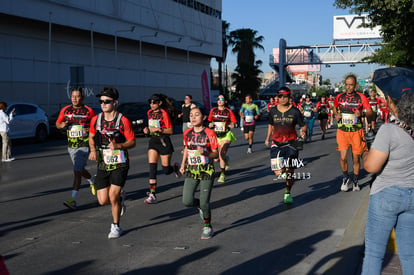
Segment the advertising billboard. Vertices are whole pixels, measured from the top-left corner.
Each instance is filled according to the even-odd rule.
[[[362,14],[360,15],[346,15],[334,16],[333,38],[334,40],[359,39],[377,39],[381,38],[380,31],[380,26],[377,26],[373,29],[365,27],[359,27],[364,23],[369,23],[368,14]]]

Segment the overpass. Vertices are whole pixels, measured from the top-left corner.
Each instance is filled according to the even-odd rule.
[[[356,63],[367,63],[365,58],[370,56],[380,49],[383,43],[379,42],[370,41],[362,43],[352,41],[346,44],[337,44],[335,40],[331,45],[298,46],[290,47],[286,46],[286,42],[284,39],[280,39],[279,48],[279,53],[270,55],[269,65],[279,74],[280,84],[279,82],[279,87],[284,86],[287,78],[289,79],[289,73],[286,69],[287,66],[292,65],[320,65],[324,64],[328,67],[332,64],[349,64],[354,67]]]

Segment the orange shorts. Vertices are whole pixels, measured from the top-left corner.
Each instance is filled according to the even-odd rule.
[[[357,155],[361,155],[364,151],[367,151],[366,143],[365,141],[363,129],[360,129],[356,131],[352,132],[348,132],[338,129],[337,132],[337,141],[338,147],[335,149],[339,150],[337,151],[348,150],[349,146],[353,147],[352,148],[352,153]]]

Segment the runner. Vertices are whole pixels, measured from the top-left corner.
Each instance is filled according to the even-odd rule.
[[[381,119],[384,123],[388,123],[389,121],[389,111],[387,102],[384,97],[380,97],[379,100],[381,115]]]
[[[377,91],[373,90],[370,92],[370,96],[368,99],[370,105],[373,112],[373,116],[371,117],[365,117],[366,119],[366,133],[370,132],[369,131],[369,129],[375,130],[377,117],[377,113],[379,108],[379,101],[377,97],[376,96],[376,92]]]
[[[218,180],[219,183],[225,183],[225,172],[228,167],[229,158],[226,155],[231,142],[236,141],[236,137],[230,129],[235,127],[234,126],[237,121],[233,113],[229,108],[225,107],[226,101],[224,95],[219,95],[217,99],[218,107],[213,108],[210,112],[208,119],[209,123],[209,128],[214,128],[215,133],[216,133],[219,145],[220,176]]]
[[[148,127],[144,128],[144,133],[150,135],[148,150],[149,174],[149,188],[151,190],[147,193],[148,197],[144,202],[148,204],[153,204],[157,203],[156,193],[157,177],[157,169],[158,161],[161,157],[161,163],[164,173],[168,175],[174,172],[178,178],[180,175],[178,163],[174,163],[174,167],[170,165],[172,154],[174,150],[171,140],[169,136],[173,134],[173,127],[169,113],[171,113],[173,107],[165,95],[159,94],[153,94],[148,101],[150,105],[150,109],[147,113],[148,117]]]
[[[316,107],[318,114],[318,118],[320,126],[322,133],[322,138],[321,136],[322,141],[325,137],[325,135],[327,128],[327,123],[329,115],[329,105],[327,101],[325,96],[322,96],[318,102],[316,106]]]
[[[135,147],[135,135],[130,121],[120,113],[116,111],[119,95],[117,89],[110,87],[104,87],[102,91],[97,95],[103,112],[93,118],[91,122],[89,141],[90,152],[89,159],[97,162],[97,172],[96,179],[97,197],[100,205],[104,205],[111,204],[111,209],[113,221],[108,238],[111,239],[120,237],[122,233],[120,225],[120,217],[126,212],[125,201],[125,194],[122,190],[126,182],[129,168],[129,156],[127,150]]]
[[[192,127],[189,116],[190,112],[190,110],[197,106],[193,103],[192,102],[192,96],[190,95],[186,95],[184,99],[184,103],[182,106],[182,113],[178,114],[178,118],[182,118],[183,126],[182,128],[183,134],[185,130]]]
[[[279,103],[276,107],[271,109],[269,116],[267,135],[265,141],[265,145],[269,146],[270,137],[272,140],[270,153],[271,163],[271,167],[277,177],[278,178],[286,178],[286,185],[284,197],[284,203],[287,204],[293,203],[293,200],[291,196],[291,189],[294,183],[294,171],[293,160],[298,159],[298,149],[295,148],[297,138],[296,125],[301,126],[301,137],[305,139],[306,133],[306,125],[302,114],[297,108],[292,106],[289,102],[291,95],[290,89],[286,87],[281,87],[278,92]],[[286,167],[284,166],[285,162],[288,163]]]
[[[305,140],[306,141],[311,142],[312,140],[314,122],[316,117],[316,109],[314,103],[310,100],[310,95],[305,95],[305,99],[301,105],[299,105],[299,109],[300,109],[305,118],[305,121],[307,125],[307,131],[308,129],[307,136]]]
[[[240,115],[243,120],[243,129],[244,137],[248,142],[249,147],[248,148],[247,153],[250,154],[253,152],[252,148],[253,142],[253,138],[255,130],[255,120],[257,120],[258,119],[260,115],[258,106],[256,104],[252,103],[252,99],[251,95],[246,95],[245,99],[245,103],[241,105]]]
[[[77,210],[77,205],[76,200],[80,187],[83,176],[89,182],[92,195],[96,195],[96,188],[94,184],[94,180],[90,173],[85,168],[88,159],[89,151],[88,137],[91,119],[96,115],[94,110],[83,103],[84,97],[83,89],[79,87],[73,89],[71,93],[71,102],[73,103],[62,108],[57,119],[56,124],[57,129],[66,129],[68,144],[68,151],[73,164],[73,173],[74,173],[71,197],[62,203],[72,210]]]
[[[213,160],[219,156],[218,151],[218,143],[216,135],[214,131],[203,126],[204,113],[198,106],[190,111],[190,118],[191,122],[194,127],[187,130],[183,134],[185,146],[181,165],[180,172],[185,175],[182,200],[184,205],[188,207],[197,207],[204,224],[201,236],[201,239],[210,239],[213,235],[213,230],[211,224],[211,219],[210,198],[214,180],[214,165]],[[198,186],[200,186],[200,193],[199,198],[195,198],[194,195]]]
[[[275,101],[273,97],[270,97],[269,99],[269,103],[267,105],[267,112],[269,112],[270,108],[275,107],[273,106],[277,106],[276,105]]]
[[[333,110],[332,110],[334,106],[335,98],[332,94],[330,94],[327,100],[327,101],[329,105],[328,122],[328,128],[331,128],[333,125],[334,119]]]
[[[347,192],[351,187],[353,191],[359,191],[358,179],[360,166],[360,157],[363,152],[367,150],[364,136],[364,132],[362,128],[362,119],[363,109],[367,110],[366,111],[365,115],[370,118],[373,114],[371,107],[366,97],[361,93],[355,91],[357,81],[355,76],[351,74],[346,77],[345,82],[346,91],[336,96],[333,111],[338,124],[337,135],[337,149],[340,153],[340,164],[343,176],[341,191]],[[353,167],[353,183],[350,182],[348,171],[348,153],[350,145],[352,147]]]

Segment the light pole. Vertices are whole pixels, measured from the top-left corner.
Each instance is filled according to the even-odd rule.
[[[114,43],[115,43],[114,47],[115,51],[116,65],[118,68],[118,48],[117,44],[118,33],[123,32],[133,32],[135,30],[135,26],[133,26],[129,29],[119,30],[115,31],[114,38]]]
[[[198,47],[202,47],[203,43],[203,42],[198,43],[200,44],[194,45],[189,45],[187,48],[187,63],[189,63],[189,49],[191,48]]]
[[[140,61],[140,65],[142,65],[142,39],[146,37],[157,37],[158,33],[159,32],[156,32],[152,35],[143,35],[139,37],[139,51]]]
[[[164,43],[164,52],[165,60],[167,60],[167,47],[168,43],[177,43],[181,42],[182,38],[183,37],[179,37],[178,40],[166,41]]]

